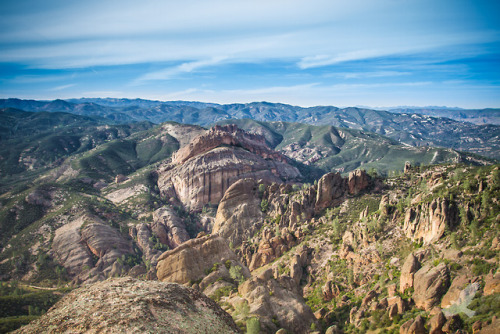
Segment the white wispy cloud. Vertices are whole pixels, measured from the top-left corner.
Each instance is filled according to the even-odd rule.
[[[76,86],[76,84],[72,83],[74,84],[69,84],[61,85],[54,87],[48,90],[53,91],[59,91],[63,90]]]
[[[381,56],[388,53],[384,50],[358,50],[356,51],[341,53],[333,56],[329,55],[324,55],[308,56],[301,59],[298,63],[299,68],[304,69],[308,69],[318,67],[326,66],[340,63],[344,62],[376,57]]]
[[[132,84],[140,84],[148,81],[167,80],[174,78],[184,73],[189,73],[200,70],[200,69],[213,66],[218,65],[228,60],[229,58],[225,56],[220,56],[209,59],[201,60],[183,63],[177,66],[167,68],[157,71],[147,73],[134,80]]]
[[[406,72],[400,71],[373,71],[371,72],[359,72],[343,73],[339,73],[343,78],[348,79],[373,78],[396,77],[411,75],[411,72],[405,71]]]

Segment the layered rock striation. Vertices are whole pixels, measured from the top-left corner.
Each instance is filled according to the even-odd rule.
[[[226,191],[237,180],[246,178],[261,179],[270,183],[299,180],[302,176],[297,169],[289,164],[289,160],[282,154],[272,150],[266,146],[264,137],[246,132],[233,125],[226,126],[216,126],[192,140],[190,144],[182,148],[174,154],[171,164],[162,167],[159,171],[158,185],[163,196],[168,199],[178,199],[184,205],[192,210],[198,210],[207,204],[218,204]]]

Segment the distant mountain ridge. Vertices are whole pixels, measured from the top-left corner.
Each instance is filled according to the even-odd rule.
[[[229,119],[252,119],[258,121],[276,121],[304,123],[314,125],[328,125],[374,132],[411,146],[437,146],[475,153],[500,160],[500,126],[493,124],[477,125],[448,118],[428,116],[424,109],[412,109],[402,113],[353,107],[341,108],[330,106],[319,106],[306,108],[279,103],[257,102],[242,104],[230,104],[222,105],[210,103],[177,101],[165,102],[158,101],[104,98],[106,99],[83,99],[44,101],[9,99],[0,100],[0,108],[14,108],[30,111],[63,111],[86,116],[99,116],[117,123],[125,123],[137,121],[147,121],[158,124],[167,121],[205,126]],[[471,111],[471,119],[477,119],[479,114],[491,113],[488,108],[483,111]],[[461,110],[460,115],[464,120],[470,111]],[[497,109],[490,109],[493,115],[497,115]],[[447,114],[452,115],[458,111],[450,110]],[[436,113],[446,113],[432,109]],[[482,119],[494,119],[496,116]]]
[[[398,113],[414,113],[438,117],[446,117],[455,120],[465,122],[469,122],[477,125],[488,124],[500,125],[500,108],[471,109],[443,107],[438,107],[430,106],[428,107],[402,107],[386,108],[387,111]]]

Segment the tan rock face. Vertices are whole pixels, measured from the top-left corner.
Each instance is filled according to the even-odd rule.
[[[494,274],[489,274],[485,277],[485,281],[484,294],[486,296],[496,293],[500,293],[500,274],[492,275]]]
[[[207,204],[218,204],[227,189],[237,180],[246,178],[261,179],[270,183],[274,182],[280,183],[286,180],[298,180],[301,176],[298,170],[287,163],[287,158],[277,152],[271,150],[265,146],[264,137],[247,133],[233,126],[217,127],[213,128],[206,133],[196,138],[188,145],[178,151],[174,156],[172,165],[166,166],[159,170],[158,186],[165,197],[175,196],[186,206],[193,210],[198,210]]]
[[[185,225],[175,212],[171,207],[162,207],[153,212],[153,222],[151,226],[152,231],[157,235],[162,243],[168,245],[170,249],[174,249],[184,242],[190,239],[188,232],[186,230]]]
[[[163,253],[158,260],[157,271],[157,275],[159,280],[167,282],[173,282],[181,284],[187,283],[201,279],[206,276],[205,270],[212,268],[215,263],[223,263],[228,260],[238,261],[234,252],[230,249],[226,240],[216,235],[211,235],[187,241],[175,249]]]
[[[422,317],[420,315],[415,318],[416,319],[411,319],[404,323],[400,328],[400,334],[426,334],[427,332],[425,328],[425,323]]]
[[[441,308],[445,308],[449,307],[459,298],[460,294],[461,291],[470,283],[470,279],[468,279],[466,275],[460,275],[462,276],[457,276],[452,282],[447,292],[443,297],[441,301]]]
[[[342,198],[345,194],[347,187],[346,182],[339,173],[328,173],[323,175],[318,182],[318,187],[316,197],[316,201],[315,205],[317,212],[325,208],[340,204]]]
[[[56,230],[54,239],[52,245],[52,250],[54,253],[56,259],[60,264],[64,266],[70,275],[78,275],[86,269],[87,270],[93,267],[92,257],[89,249],[83,244],[81,242],[80,228],[86,220],[91,219],[91,217],[82,216],[64,225]]]
[[[441,334],[443,333],[442,328],[446,322],[446,318],[442,312],[438,312],[437,314],[432,317],[429,321],[429,334]]]
[[[145,257],[152,265],[156,265],[158,257],[161,255],[161,251],[154,249],[154,245],[150,238],[154,235],[153,234],[149,225],[145,223],[140,223],[130,229],[130,233],[131,237],[135,240],[137,245],[140,249]]]
[[[266,159],[270,159],[286,163],[287,159],[280,153],[272,150],[266,145],[264,136],[249,133],[240,129],[235,125],[230,125],[220,126],[218,125],[213,127],[205,133],[193,139],[190,144],[183,147],[173,154],[172,161],[175,164],[182,164],[192,157],[202,154],[222,145],[243,147],[245,149]]]
[[[427,311],[431,310],[434,306],[438,305],[441,298],[447,291],[450,284],[450,275],[448,267],[443,263],[442,263],[435,267],[428,265],[423,267],[415,273],[415,278],[414,282],[415,286],[413,297],[416,306]]]
[[[170,284],[152,281],[142,281],[129,278],[118,278],[83,287],[73,291],[64,297],[48,312],[38,319],[19,329],[15,333],[38,333],[42,330],[46,333],[182,333],[203,333],[209,328],[211,333],[236,333],[240,332],[230,315],[221,309],[215,302],[198,291],[175,284]]]
[[[124,239],[117,230],[108,225],[97,223],[93,223],[85,226],[81,231],[82,241],[85,242],[92,253],[99,258],[98,262],[96,263],[96,267],[106,269],[102,270],[106,273],[112,264],[123,255],[133,253],[133,251],[131,243]]]
[[[250,308],[250,313],[259,316],[261,323],[261,328],[268,328],[268,332],[275,333],[278,329],[272,320],[277,319],[281,327],[292,333],[307,333],[311,324],[315,318],[313,312],[305,303],[302,298],[298,296],[293,292],[282,287],[279,282],[269,277],[264,279],[257,277],[253,277],[239,286],[238,291],[248,304]]]
[[[407,289],[413,287],[414,283],[414,275],[417,270],[420,269],[420,264],[417,259],[413,254],[409,254],[405,261],[401,270],[400,283],[400,292],[403,293]]]
[[[84,281],[89,278],[87,273],[90,269],[94,275],[104,275],[99,279],[102,279],[111,272],[113,263],[119,258],[125,255],[134,253],[130,241],[126,239],[115,229],[105,223],[99,218],[89,214],[85,214],[57,229],[52,246],[52,250],[57,261],[65,267],[70,275],[77,276]],[[96,264],[93,259],[96,257],[98,260]]]
[[[418,240],[422,239],[425,244],[433,243],[440,239],[444,232],[447,226],[453,226],[456,224],[458,217],[456,207],[451,205],[447,199],[435,199],[430,203],[426,203],[407,209],[403,228],[406,236],[414,240]]]
[[[291,233],[286,232],[281,235],[270,237],[271,236],[270,232],[269,234],[264,233],[264,239],[260,242],[256,252],[251,256],[251,261],[249,261],[249,269],[252,271],[267,264],[271,262],[282,255],[296,244],[297,240]],[[245,253],[245,244],[242,250]]]
[[[237,181],[231,185],[225,193],[219,205],[217,212],[214,226],[212,232],[221,236],[230,242],[236,247],[240,246],[244,240],[252,236],[262,227],[263,215],[261,208],[261,200],[259,196],[258,183],[252,179],[243,179]]]
[[[365,189],[369,186],[371,181],[371,177],[363,170],[358,169],[356,170],[349,173],[349,174],[347,183],[349,192],[350,194],[355,195],[359,193]]]

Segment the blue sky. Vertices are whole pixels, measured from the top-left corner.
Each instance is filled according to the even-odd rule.
[[[193,100],[223,103],[260,101],[281,102],[304,106],[322,105],[387,107],[404,105],[423,106],[433,105],[471,108],[500,107],[500,1],[494,0],[311,0],[305,1],[291,0],[133,1],[45,1],[3,0],[0,5],[0,97],[46,99],[88,97],[121,97],[166,100]]]

